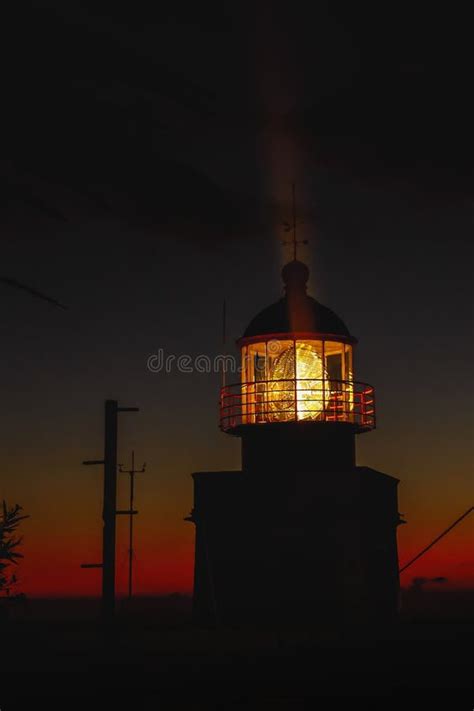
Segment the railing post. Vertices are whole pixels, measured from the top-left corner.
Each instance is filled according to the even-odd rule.
[[[325,382],[324,371],[323,369],[322,388],[322,401],[323,409],[322,407],[323,417],[323,421],[326,421],[326,412],[325,391]]]
[[[295,414],[294,417],[295,423],[298,419],[297,398],[297,358],[296,345],[296,341],[297,340],[293,339],[294,359],[294,374],[293,372],[294,380],[294,410]]]
[[[326,414],[325,390],[325,341],[323,338],[322,343],[322,406],[323,404],[322,410],[323,416],[322,418],[325,423],[327,421]]]

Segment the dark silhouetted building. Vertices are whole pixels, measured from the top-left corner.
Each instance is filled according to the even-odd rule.
[[[296,259],[284,267],[285,296],[255,316],[239,341],[241,368],[239,381],[221,388],[220,425],[224,433],[242,438],[242,471],[194,472],[194,507],[190,518],[196,525],[194,600],[195,620],[205,623],[304,623],[380,624],[396,619],[399,587],[396,531],[400,521],[397,502],[397,478],[356,464],[354,436],[375,428],[375,399],[373,386],[354,380],[354,338],[338,315],[306,294],[308,268]]]

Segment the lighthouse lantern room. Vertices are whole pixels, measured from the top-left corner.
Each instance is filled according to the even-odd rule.
[[[375,428],[375,398],[373,386],[354,380],[354,347],[357,341],[349,333],[342,321],[329,309],[307,295],[306,284],[309,274],[306,266],[295,259],[284,267],[282,274],[286,285],[286,296],[259,314],[251,323],[238,343],[241,357],[241,381],[223,387],[221,393],[220,428],[231,434],[240,434],[246,426],[299,421],[350,424],[356,433]]]

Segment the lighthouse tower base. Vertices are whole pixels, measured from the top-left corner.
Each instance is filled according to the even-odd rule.
[[[396,530],[400,520],[397,502],[397,479],[370,468],[354,466],[344,470],[311,472],[299,471],[242,471],[194,472],[194,508],[190,518],[196,525],[195,571],[193,607],[196,622],[204,624],[261,624],[273,626],[282,624],[351,625],[384,625],[393,622],[397,617],[399,587]]]

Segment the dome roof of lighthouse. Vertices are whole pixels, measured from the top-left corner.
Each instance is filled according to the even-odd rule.
[[[301,262],[294,260],[283,267],[282,275],[286,288],[286,293],[284,297],[264,309],[253,318],[244,332],[244,338],[262,335],[287,333],[292,332],[312,332],[320,334],[329,334],[353,339],[343,320],[330,309],[306,294],[306,283],[309,277],[309,269]]]
[[[287,298],[285,297],[265,308],[251,320],[244,333],[244,338],[258,335],[279,334],[295,331],[306,332],[313,332],[323,334],[339,335],[348,338],[352,337],[347,327],[339,316],[330,309],[312,298],[307,296],[312,315],[312,321],[308,324],[291,323]],[[303,327],[295,327],[299,325]]]

